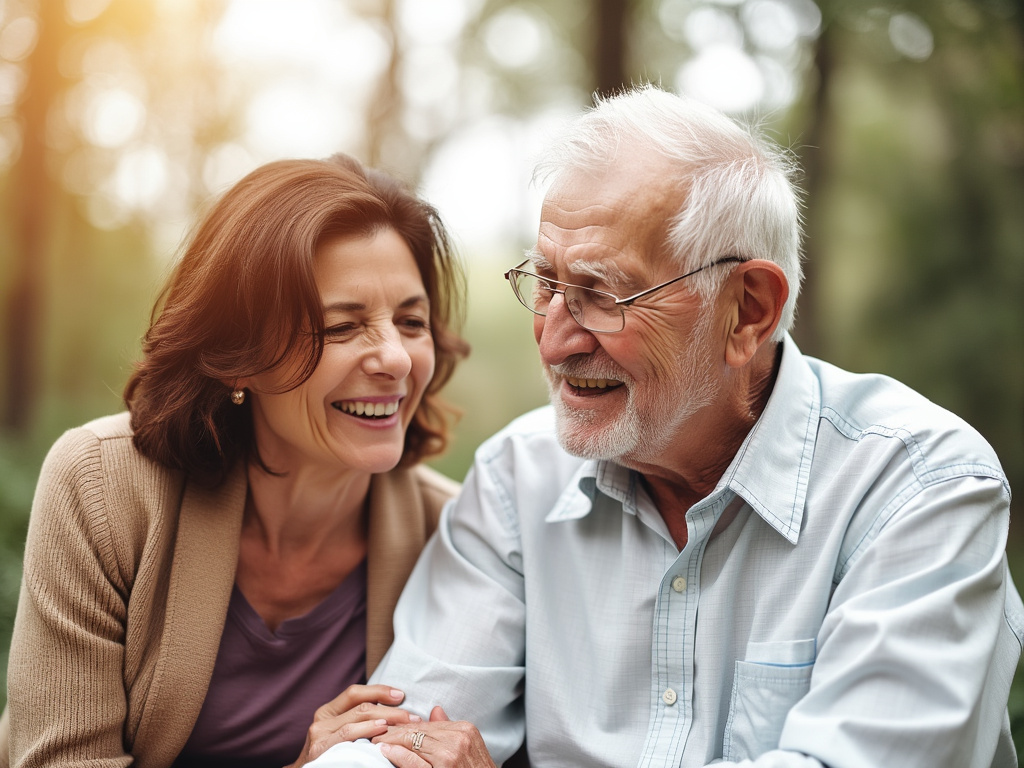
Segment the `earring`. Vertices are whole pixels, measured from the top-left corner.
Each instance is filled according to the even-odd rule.
[[[232,391],[230,395],[231,402],[236,405],[241,405],[245,402],[246,394],[243,389],[237,389]]]

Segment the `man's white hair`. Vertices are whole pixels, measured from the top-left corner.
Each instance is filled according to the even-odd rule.
[[[791,154],[775,145],[750,126],[744,126],[711,107],[687,97],[670,93],[646,84],[611,97],[597,99],[596,106],[580,115],[543,154],[535,171],[535,180],[553,181],[564,172],[596,169],[614,162],[619,146],[655,151],[664,157],[667,191],[679,193],[679,209],[668,223],[667,246],[683,271],[693,270],[725,256],[767,259],[779,265],[788,279],[790,292],[773,339],[778,341],[793,325],[801,278],[801,202],[793,181],[797,170]],[[707,302],[718,292],[728,271],[714,269],[694,275],[692,288]]]

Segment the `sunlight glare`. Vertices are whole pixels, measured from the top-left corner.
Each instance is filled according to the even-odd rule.
[[[236,182],[255,167],[256,163],[250,153],[242,146],[236,143],[231,142],[219,145],[208,153],[203,165],[202,178],[205,188],[212,193],[219,193]]]
[[[25,84],[26,76],[22,67],[4,62],[0,62],[0,115],[8,114],[12,110],[20,95]]]
[[[438,44],[449,43],[456,39],[466,22],[469,11],[465,0],[398,0],[397,7],[398,24],[403,35],[411,42],[425,44]]]
[[[677,85],[682,92],[728,113],[737,114],[754,108],[762,97],[765,88],[763,75],[755,62],[743,51],[735,47],[720,44],[705,48],[695,57],[680,68],[677,77]]]
[[[92,21],[101,15],[107,8],[110,4],[111,0],[65,0],[65,11],[67,19],[74,25],[83,25]]]
[[[114,192],[117,200],[130,209],[143,210],[152,209],[159,201],[167,185],[169,170],[167,157],[163,150],[157,147],[145,145],[133,148],[122,155],[119,160],[112,179]]]
[[[23,60],[34,50],[38,37],[38,24],[34,18],[27,16],[21,16],[8,23],[0,33],[0,60],[11,62],[17,62]]]
[[[438,45],[421,45],[410,48],[402,64],[401,77],[403,94],[408,102],[415,107],[431,105],[447,98],[453,98],[459,75],[458,65],[449,49]]]
[[[484,31],[485,46],[492,59],[502,67],[508,69],[522,69],[535,62],[540,55],[544,36],[541,22],[532,14],[521,8],[513,6],[497,13],[488,21]]]
[[[344,108],[344,103],[339,101],[328,103],[323,90],[315,84],[297,77],[278,80],[257,94],[249,105],[247,112],[247,134],[259,157],[323,157],[352,146],[362,136],[358,112]]]
[[[522,161],[521,126],[506,118],[490,117],[453,133],[434,153],[424,173],[423,192],[426,198],[439,209],[445,221],[462,245],[477,253],[522,238],[521,227],[530,171]]]
[[[94,145],[106,148],[115,148],[123,145],[136,135],[144,123],[146,112],[144,103],[134,94],[122,88],[109,88],[95,93],[86,107],[84,118],[83,131],[88,141]]]
[[[756,0],[745,5],[741,13],[749,39],[760,49],[768,51],[778,51],[787,49],[797,41],[799,34],[798,22],[792,10],[784,3],[777,0]]]
[[[131,219],[131,212],[116,200],[112,194],[100,191],[89,195],[84,198],[86,215],[90,223],[98,229],[107,230],[115,230],[128,224]]]
[[[11,166],[20,152],[21,148],[21,136],[14,124],[10,121],[4,121],[0,123],[0,169],[5,170]]]
[[[738,48],[743,44],[743,31],[733,16],[727,12],[720,9],[709,7],[702,7],[694,10],[686,17],[683,28],[686,41],[695,52],[711,47],[723,45]]]
[[[923,19],[913,13],[897,13],[892,16],[889,26],[889,37],[893,46],[900,54],[914,61],[924,61],[928,59],[934,50],[934,39],[931,30]]]
[[[351,151],[362,140],[365,128],[361,122],[365,101],[390,61],[391,44],[378,24],[356,17],[342,4],[329,0],[291,0],[284,15],[278,0],[232,0],[214,34],[214,44],[229,69],[243,73],[255,84],[254,94],[246,110],[245,147],[257,163],[285,156],[320,157],[339,151]],[[218,170],[210,170],[213,179],[223,178]]]
[[[784,109],[792,105],[798,96],[797,83],[794,77],[792,68],[786,66],[777,59],[770,56],[758,56],[756,60],[761,73],[763,77],[764,91],[759,101],[759,108],[770,110]]]
[[[272,61],[276,59],[293,59],[303,56],[309,60],[316,60],[319,51],[329,50],[337,44],[333,36],[335,30],[352,20],[343,4],[326,0],[290,0],[285,13],[279,0],[231,0],[214,32],[213,47],[229,57],[253,61]]]
[[[786,0],[786,4],[795,19],[800,35],[811,40],[820,34],[822,21],[821,8],[812,0]]]
[[[662,0],[657,9],[658,19],[663,32],[671,39],[677,41],[682,41],[686,39],[686,20],[692,7],[692,0]]]

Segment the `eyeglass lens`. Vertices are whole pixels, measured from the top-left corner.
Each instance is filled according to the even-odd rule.
[[[562,286],[547,281],[527,272],[514,272],[516,292],[520,299],[530,310],[539,315],[546,315],[551,299],[555,293],[562,293],[568,309],[577,322],[586,329],[601,332],[615,332],[622,329],[624,322],[622,310],[610,295],[575,286]]]

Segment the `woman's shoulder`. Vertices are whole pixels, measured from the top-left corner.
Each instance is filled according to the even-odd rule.
[[[134,446],[129,413],[124,412],[97,418],[83,425],[69,429],[56,440],[47,455],[43,469],[57,469],[101,472],[106,479],[116,479],[124,470],[130,470],[135,479],[140,475],[165,475],[169,470],[143,456]]]
[[[98,454],[102,447],[109,449],[134,452],[129,413],[123,412],[98,418],[76,427],[67,430],[56,440],[47,455],[47,460],[63,459],[68,460]],[[105,442],[111,445],[104,446]]]
[[[53,444],[41,468],[37,496],[55,494],[65,497],[69,494],[77,498],[85,508],[102,507],[106,516],[115,507],[132,507],[130,500],[157,494],[163,497],[169,491],[174,496],[183,479],[180,472],[168,468],[142,455],[134,446],[129,414],[125,412],[99,418],[66,431]],[[111,503],[114,498],[126,503],[116,505]]]

